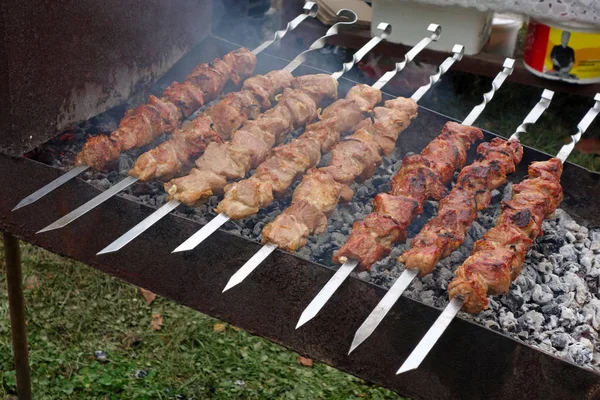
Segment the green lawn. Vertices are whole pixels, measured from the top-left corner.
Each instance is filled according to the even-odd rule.
[[[35,399],[282,399],[398,399],[395,394],[319,363],[309,366],[301,366],[296,353],[192,310],[159,297],[148,306],[135,287],[79,263],[62,258],[30,245],[22,245],[30,355]],[[4,270],[0,275],[0,400],[16,393],[14,368],[11,353],[9,317]],[[99,361],[94,355],[99,349],[108,355],[108,362]],[[153,314],[155,320],[162,318],[163,325],[158,331],[152,328]],[[0,248],[0,260],[4,253]]]

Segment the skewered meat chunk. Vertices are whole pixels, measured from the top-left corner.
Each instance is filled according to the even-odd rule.
[[[523,149],[518,140],[507,140],[496,138],[489,143],[482,143],[478,148],[479,159],[472,164],[462,169],[457,179],[457,183],[447,196],[440,200],[437,215],[429,221],[412,241],[410,249],[403,253],[398,260],[410,269],[418,269],[420,276],[431,273],[439,260],[448,256],[463,243],[468,229],[477,216],[477,211],[487,208],[491,199],[491,191],[506,182],[506,174],[514,172],[523,155]]]
[[[206,102],[212,100],[218,96],[230,78],[238,85],[242,78],[251,75],[256,64],[256,58],[253,53],[246,49],[240,49],[229,53],[222,60],[216,59],[209,63],[198,66],[189,74],[184,83],[174,83],[166,89],[161,100],[151,95],[148,103],[128,111],[121,121],[118,129],[111,134],[109,138],[112,143],[108,144],[107,140],[90,138],[78,155],[76,161],[76,166],[85,164],[97,170],[103,170],[108,163],[117,159],[120,153],[131,149],[149,144],[163,133],[171,133],[180,127],[182,115],[187,117]]]
[[[330,165],[319,169],[314,169],[305,175],[293,194],[292,205],[264,228],[262,239],[263,243],[273,243],[289,251],[294,251],[306,244],[308,235],[322,233],[324,226],[312,224],[317,212],[321,214],[319,220],[327,221],[327,217],[337,206],[340,200],[349,200],[353,193],[347,186],[355,180],[360,181],[370,177],[382,161],[381,154],[389,154],[394,149],[389,147],[389,140],[396,141],[399,135],[417,115],[417,107],[415,101],[408,99],[396,99],[385,102],[385,107],[374,108],[375,122],[368,118],[359,124],[359,129],[353,134],[334,146]],[[401,235],[405,233],[397,229],[388,230],[389,223],[385,222],[380,226],[386,234]],[[371,235],[371,250],[377,253],[381,247],[375,236]],[[280,232],[285,231],[287,226],[294,226],[296,229],[288,230],[284,236],[279,236]],[[306,208],[297,205],[306,204],[310,205],[311,212],[307,213]],[[373,233],[378,234],[382,229],[376,228]]]
[[[188,168],[188,160],[192,160],[200,156],[211,142],[221,143],[222,139],[211,127],[211,121],[209,117],[205,116],[200,116],[190,123],[174,133],[171,138],[158,146],[139,156],[129,174],[138,178],[142,181],[149,181],[155,179],[169,179],[180,174]]]
[[[145,181],[156,179],[167,180],[189,171],[193,161],[199,157],[206,149],[208,144],[214,141],[220,143],[228,138],[243,124],[248,127],[248,119],[256,118],[260,112],[259,105],[263,100],[255,95],[260,87],[269,101],[267,108],[270,107],[270,101],[278,92],[291,85],[293,77],[288,71],[273,71],[265,75],[252,77],[244,82],[243,91],[228,94],[213,107],[194,120],[191,127],[187,126],[179,130],[166,141],[138,157],[129,174]]]
[[[100,135],[89,137],[86,143],[87,150],[80,152],[78,156],[77,155],[76,165],[91,165],[98,162],[95,160],[105,159],[117,159],[121,151],[120,143],[111,139],[109,135]]]
[[[470,256],[456,271],[456,276],[450,283],[448,288],[450,299],[459,296],[465,299],[463,309],[468,312],[477,313],[488,308],[488,296],[508,293],[511,282],[520,274],[526,253],[531,247],[535,239],[542,233],[541,228],[544,217],[553,213],[562,200],[562,189],[560,183],[560,177],[562,173],[562,161],[556,157],[544,162],[534,162],[529,167],[529,178],[514,186],[512,199],[503,204],[503,210],[494,227],[487,232],[482,239],[475,243]]]
[[[165,89],[163,93],[163,98],[177,106],[184,118],[187,118],[204,104],[204,98],[202,90],[199,89],[189,82],[179,83],[180,82],[175,82]]]
[[[362,121],[366,113],[374,107],[381,99],[381,92],[366,85],[357,85],[350,89],[345,98],[338,100],[326,108],[321,115],[322,120],[306,127],[305,132],[297,139],[285,145],[279,146],[271,152],[271,156],[258,166],[253,176],[245,180],[228,185],[225,189],[225,197],[216,208],[216,212],[223,212],[233,219],[240,219],[255,214],[258,210],[267,206],[273,201],[274,196],[282,195],[291,185],[295,180],[304,175],[306,171],[318,164],[321,152],[328,152],[332,145],[338,141],[341,134],[351,130]],[[311,93],[315,93],[311,84]]]
[[[392,178],[390,191],[386,194],[378,194],[374,202],[374,211],[363,220],[354,223],[350,237],[343,247],[334,254],[333,261],[340,264],[350,259],[358,260],[360,268],[369,269],[374,262],[389,254],[392,244],[406,239],[406,229],[414,217],[422,212],[424,202],[426,198],[440,199],[445,191],[444,185],[449,182],[454,171],[466,163],[466,151],[476,140],[484,138],[479,129],[449,121],[444,127],[441,134],[426,146],[420,155],[404,156],[401,169]]]
[[[188,205],[193,205],[205,199],[215,193],[221,193],[229,180],[241,180],[251,168],[255,168],[265,160],[275,143],[282,141],[286,134],[295,129],[308,123],[317,117],[317,106],[314,100],[322,101],[325,96],[337,95],[337,83],[330,75],[315,75],[310,77],[305,77],[300,81],[312,86],[318,83],[322,90],[320,94],[312,89],[309,96],[294,78],[292,85],[296,89],[286,89],[278,100],[278,104],[272,109],[260,115],[257,120],[246,124],[234,134],[230,142],[217,144],[209,146],[204,156],[197,160],[195,169],[187,176],[170,181],[165,185],[165,189],[171,197],[183,202]],[[296,157],[295,163],[301,165],[310,164],[313,160],[304,160]],[[316,163],[319,158],[318,147],[317,152]],[[289,152],[295,151],[292,146]],[[220,156],[212,156],[213,153]]]
[[[136,147],[140,147],[150,143],[157,137],[164,132],[171,132],[179,117],[176,108],[170,103],[164,102],[153,96],[149,96],[149,104],[143,104],[134,109],[127,112],[121,122],[120,128],[115,131],[111,134],[111,138],[120,144],[121,151],[126,151]]]

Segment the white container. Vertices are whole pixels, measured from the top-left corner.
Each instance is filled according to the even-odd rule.
[[[484,48],[484,52],[498,55],[504,57],[512,57],[514,52],[515,47],[519,31],[523,24],[523,21],[507,15],[496,14],[493,19],[491,34],[488,42]]]
[[[372,34],[380,22],[386,22],[392,24],[392,33],[386,40],[411,46],[419,42],[422,38],[428,35],[426,28],[431,23],[436,23],[442,27],[442,33],[439,40],[429,45],[430,50],[450,51],[454,44],[462,44],[465,48],[465,54],[471,55],[479,53],[488,40],[491,28],[493,12],[482,12],[472,8],[465,8],[458,6],[437,6],[402,0],[372,0]]]

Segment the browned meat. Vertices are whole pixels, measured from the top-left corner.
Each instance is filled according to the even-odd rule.
[[[210,146],[206,151],[205,155],[197,160],[194,173],[167,183],[164,187],[171,197],[190,205],[194,204],[205,199],[215,193],[220,193],[227,185],[228,180],[241,180],[251,168],[255,168],[264,161],[273,146],[292,130],[304,125],[315,119],[317,115],[317,107],[311,97],[301,88],[285,90],[274,108],[260,115],[255,122],[244,126],[238,131],[234,133],[231,142]],[[332,93],[337,84],[330,76],[326,75],[328,80],[320,79],[323,93]],[[297,168],[307,165],[314,159],[306,160],[296,156],[292,161],[292,165]],[[297,153],[298,140],[289,145],[288,153]],[[251,209],[252,203],[245,207],[237,207],[237,209]],[[209,150],[219,157],[206,156]],[[200,181],[202,176],[207,176],[206,181]],[[194,193],[183,193],[182,190],[187,190]],[[304,79],[305,82],[313,82],[308,79]],[[223,179],[216,179],[219,175]],[[296,82],[294,86],[299,87]]]
[[[256,64],[256,58],[248,49],[239,49],[226,55],[223,60],[215,59],[211,63],[198,66],[188,75],[185,82],[181,84],[175,83],[168,87],[161,99],[151,96],[148,103],[128,111],[122,120],[118,129],[109,136],[113,144],[111,151],[107,151],[106,141],[90,140],[85,144],[76,161],[76,165],[86,164],[97,170],[104,169],[108,163],[117,159],[120,152],[149,144],[163,133],[171,133],[180,127],[182,115],[186,117],[202,106],[204,101],[210,101],[217,97],[224,87],[228,79],[232,79],[238,85],[241,78],[251,74]]]
[[[168,140],[140,156],[129,173],[144,181],[156,179],[165,180],[178,176],[185,172],[189,171],[192,162],[204,152],[209,142],[216,141],[221,144],[221,139],[228,139],[242,124],[246,122],[245,129],[255,131],[264,128],[265,123],[275,124],[274,132],[278,133],[288,127],[289,115],[269,114],[270,118],[263,118],[260,124],[256,125],[247,124],[248,119],[256,118],[259,111],[259,104],[262,100],[253,95],[258,91],[259,85],[264,85],[264,92],[268,101],[287,86],[290,86],[293,78],[288,71],[273,71],[264,76],[257,76],[249,79],[244,83],[244,87],[252,86],[252,90],[247,89],[227,95],[212,108],[194,120],[193,129],[186,129],[180,130]]]
[[[221,137],[211,129],[211,120],[206,116],[200,116],[180,130],[178,130],[166,141],[139,156],[129,174],[138,178],[142,181],[146,181],[158,179],[163,180],[171,179],[176,176],[186,172],[189,168],[189,161],[199,157],[205,150],[209,143],[213,142],[221,143]]]
[[[248,49],[244,48],[240,48],[227,53],[223,58],[224,63],[232,67],[231,78],[232,82],[236,85],[240,84],[243,78],[250,76],[254,71],[256,64],[256,57],[254,53]]]
[[[381,154],[390,154],[399,135],[409,124],[416,116],[417,109],[415,101],[404,99],[397,99],[385,102],[385,107],[375,107],[374,112],[374,122],[369,118],[359,123],[355,133],[334,146],[330,165],[316,170],[311,170],[303,179],[294,192],[291,206],[266,227],[263,233],[263,242],[271,242],[291,251],[306,244],[307,234],[319,234],[324,227],[313,227],[306,219],[307,213],[300,213],[297,204],[310,204],[314,210],[311,216],[318,211],[326,222],[326,216],[333,211],[341,200],[349,201],[353,193],[347,186],[355,181],[359,182],[371,176],[382,161]],[[369,255],[375,255],[387,246],[391,246],[390,236],[378,235],[381,230],[372,229],[368,243],[373,247],[369,250]],[[390,235],[396,240],[406,237],[404,229],[387,229],[392,221],[386,219],[383,224],[385,234]],[[303,224],[306,229],[296,229],[287,231],[285,237],[275,237],[275,233],[280,232],[283,226],[287,226],[292,218],[296,225]],[[397,203],[393,211],[401,218],[399,206]],[[411,213],[416,203],[409,199]]]
[[[293,252],[306,244],[306,240],[311,231],[317,230],[322,232],[325,228],[327,223],[327,218],[319,209],[308,203],[302,201],[294,203],[281,214],[277,218],[277,223],[272,222],[266,225],[262,233],[262,243],[272,243],[287,251]]]
[[[213,107],[206,112],[213,123],[213,129],[225,139],[227,139],[249,119],[254,119],[261,113],[260,104],[254,95],[254,91],[245,90],[229,93]]]
[[[296,77],[291,84],[294,89],[300,89],[313,100],[316,104],[320,104],[325,99],[337,99],[338,82],[329,75],[325,74],[313,74]]]
[[[176,124],[179,117],[179,113],[176,107],[172,103],[150,96],[148,104],[141,105],[127,112],[121,121],[119,128],[110,135],[111,142],[114,142],[113,150],[118,148],[118,152],[102,152],[107,147],[100,147],[96,148],[100,142],[96,140],[88,141],[78,156],[76,161],[76,165],[86,164],[98,170],[103,169],[110,162],[117,159],[120,152],[126,151],[136,147],[140,147],[150,143],[157,137],[164,132],[170,132]]]
[[[297,139],[285,145],[279,146],[272,151],[271,155],[257,167],[254,175],[246,180],[228,186],[225,190],[225,197],[215,210],[226,213],[232,218],[238,219],[252,215],[272,202],[274,196],[283,194],[295,180],[304,175],[306,171],[318,164],[321,152],[325,143],[329,146],[338,141],[341,133],[351,130],[363,119],[366,112],[374,107],[381,98],[381,92],[366,85],[357,85],[350,90],[345,99],[338,100],[326,108],[322,114],[322,120],[307,127],[304,133]],[[300,77],[295,80],[297,86],[301,81],[309,85],[309,94],[315,97],[316,86],[313,79]],[[244,199],[238,198],[237,193],[244,193]],[[249,194],[251,190],[255,191],[254,197]],[[334,114],[332,110],[337,110],[338,114]],[[330,93],[331,89],[323,92]],[[323,85],[324,80],[318,84]]]
[[[429,221],[413,239],[410,248],[399,257],[399,261],[405,264],[406,268],[418,269],[421,276],[431,273],[440,259],[448,256],[463,243],[467,231],[477,216],[477,211],[484,209],[488,206],[491,198],[491,191],[506,182],[506,174],[514,172],[522,157],[523,149],[519,142],[515,140],[507,141],[500,138],[496,138],[489,143],[483,143],[478,148],[479,159],[472,164],[462,169],[457,179],[457,183],[449,194],[440,201],[437,215]]]
[[[562,199],[562,190],[560,184],[560,177],[562,173],[562,162],[557,157],[544,162],[533,162],[529,168],[529,178],[514,186],[512,199],[503,205],[503,210],[494,227],[485,234],[483,239],[476,242],[470,256],[456,271],[454,280],[450,282],[448,289],[450,298],[463,297],[465,301],[463,309],[468,312],[477,313],[488,308],[488,296],[508,293],[511,282],[520,274],[525,254],[531,247],[534,241],[541,233],[541,225],[545,216],[553,213]]]
[[[80,152],[78,156],[77,155],[76,165],[92,165],[97,164],[98,160],[103,160],[107,158],[110,160],[117,159],[121,151],[119,142],[112,140],[110,136],[106,135],[99,135],[88,138],[86,145],[87,149],[88,150]],[[102,163],[102,167],[97,169],[101,169],[105,166]]]
[[[406,239],[406,234],[404,229],[398,224],[390,218],[382,214],[374,213],[370,213],[364,220],[354,223],[352,229],[352,234],[344,246],[344,252],[337,251],[332,258],[335,263],[343,264],[350,259],[360,259],[362,264],[371,265],[376,262],[386,254],[393,243],[398,241],[402,241]]]
[[[204,104],[203,92],[190,83],[186,82],[182,83],[175,82],[165,89],[163,93],[163,99],[172,103],[178,107],[182,115],[187,118]]]
[[[400,97],[385,102],[385,107],[378,107],[374,109],[375,119],[375,124],[373,128],[373,133],[374,139],[382,150],[382,154],[386,156],[390,155],[396,146],[396,142],[400,133],[409,126],[411,122],[417,115],[418,107],[415,101],[409,98],[404,98]]]
[[[361,268],[369,269],[375,261],[389,254],[392,244],[406,239],[405,230],[412,219],[421,211],[426,198],[440,198],[445,191],[444,184],[448,183],[454,171],[462,166],[466,160],[466,152],[472,143],[483,137],[481,131],[476,128],[465,126],[448,121],[438,137],[428,144],[421,154],[404,157],[402,167],[392,178],[390,192],[385,195],[378,195],[374,203],[374,210],[362,221],[355,223],[349,239],[340,250],[334,254],[333,262],[343,262],[348,259],[357,259]],[[386,222],[387,230],[379,229],[372,221]]]

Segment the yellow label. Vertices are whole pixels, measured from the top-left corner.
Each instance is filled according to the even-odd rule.
[[[555,75],[564,79],[583,80],[600,78],[600,34],[576,32],[571,32],[551,27],[549,33],[548,44],[544,66],[544,73]]]

